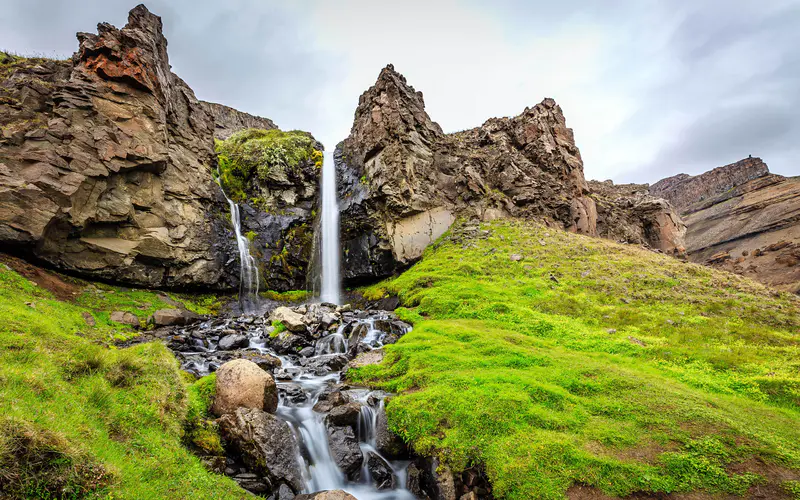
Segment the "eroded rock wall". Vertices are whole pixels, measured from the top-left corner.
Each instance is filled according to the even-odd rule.
[[[278,128],[276,124],[270,119],[249,114],[221,104],[203,101],[200,101],[201,107],[214,119],[214,137],[221,140],[227,139],[234,133],[238,131],[251,128],[269,130]]]
[[[223,207],[210,173],[215,161],[212,139],[214,122],[198,102],[189,86],[171,72],[160,18],[140,5],[130,12],[128,23],[122,30],[101,22],[97,34],[78,33],[80,46],[71,61],[15,60],[3,66],[1,117],[4,132],[0,143],[0,236],[3,246],[18,248],[63,269],[98,278],[148,286],[225,286],[227,279],[222,253],[215,246],[224,229],[211,214],[213,206]]]

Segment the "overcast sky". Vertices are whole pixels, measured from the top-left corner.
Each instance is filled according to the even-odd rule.
[[[448,132],[478,126],[491,116],[512,116],[550,96],[561,105],[584,158],[586,178],[649,182],[681,172],[695,174],[751,155],[762,157],[776,173],[800,176],[800,0],[587,0],[581,1],[329,0],[305,1],[229,0],[153,0],[145,4],[163,19],[173,70],[189,83],[199,97],[273,119],[281,128],[309,130],[330,149],[348,134],[360,93],[373,84],[381,68],[391,62],[425,98],[428,113]],[[118,0],[0,0],[0,49],[68,57],[77,47],[75,31],[91,31],[101,20],[122,27],[134,2]]]

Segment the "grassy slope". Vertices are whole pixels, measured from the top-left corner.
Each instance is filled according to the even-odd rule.
[[[478,238],[464,236],[459,228],[450,231],[409,272],[365,291],[372,298],[388,293],[398,294],[406,307],[399,312],[414,323],[414,330],[388,351],[383,365],[363,368],[350,377],[400,393],[387,405],[391,427],[422,453],[437,453],[457,471],[472,463],[484,464],[500,499],[563,498],[572,484],[588,485],[613,496],[642,491],[663,492],[702,491],[721,494],[742,494],[755,484],[774,495],[798,496],[800,457],[800,323],[797,297],[775,294],[749,280],[636,248],[519,222],[501,221],[482,225]]]
[[[208,473],[199,461],[182,444],[187,411],[197,416],[203,412],[196,399],[187,396],[188,384],[173,357],[162,344],[152,343],[119,350],[104,345],[107,340],[134,335],[108,322],[108,310],[128,310],[144,318],[156,308],[168,306],[156,293],[91,286],[82,290],[73,302],[63,302],[2,264],[0,268],[0,387],[0,496],[40,498],[58,497],[149,498],[246,498],[230,479]],[[81,314],[92,313],[98,324],[89,328]],[[207,309],[208,301],[191,307],[203,313]]]

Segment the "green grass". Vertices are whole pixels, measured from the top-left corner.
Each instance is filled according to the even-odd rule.
[[[157,295],[135,290],[108,289],[99,285],[78,297],[74,303],[56,300],[50,293],[2,265],[0,270],[0,408],[0,496],[31,498],[129,498],[133,499],[247,497],[231,480],[209,473],[183,443],[188,438],[186,429],[199,417],[208,383],[189,384],[172,355],[162,343],[146,343],[122,350],[105,346],[109,338],[130,336],[99,318],[95,327],[86,324],[83,314],[122,308],[143,317],[160,304],[151,300]]]
[[[215,141],[221,183],[231,199],[240,202],[248,200],[248,193],[253,179],[265,185],[271,182],[271,176],[280,170],[288,176],[299,168],[302,163],[310,161],[318,168],[322,165],[322,152],[316,149],[314,140],[310,134],[300,131],[292,131],[247,129],[234,133],[229,139]],[[258,197],[254,201],[258,204]]]
[[[422,454],[436,454],[457,471],[474,464],[484,464],[498,499],[563,498],[570,485],[582,484],[619,497],[636,492],[677,492],[696,491],[741,495],[753,484],[769,481],[753,463],[768,463],[800,478],[800,323],[797,297],[773,292],[749,280],[633,247],[567,233],[524,222],[499,221],[480,225],[486,236],[465,235],[456,227],[426,251],[422,260],[404,274],[364,290],[369,297],[398,294],[404,307],[397,314],[414,324],[414,330],[389,347],[383,364],[349,372],[350,379],[399,393],[387,406],[390,426]]]
[[[308,300],[311,295],[311,292],[304,290],[294,290],[283,292],[268,290],[259,293],[264,298],[279,302],[293,303],[302,302]]]

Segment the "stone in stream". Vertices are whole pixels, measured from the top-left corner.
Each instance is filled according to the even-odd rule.
[[[269,318],[271,322],[279,321],[290,331],[294,333],[303,333],[307,331],[307,325],[304,320],[304,316],[287,307],[277,307],[271,314]]]
[[[348,361],[347,355],[339,354],[328,354],[307,358],[303,358],[301,361],[304,367],[318,375],[324,375],[332,372],[339,371],[347,365]]]
[[[297,458],[299,454],[299,447],[288,424],[274,416],[261,410],[248,408],[239,408],[233,413],[226,414],[218,420],[222,437],[239,451],[244,462],[257,473],[269,479],[272,484],[285,483],[295,492],[301,491],[303,486],[301,473]]]
[[[277,489],[267,500],[291,500],[297,497],[288,485],[282,483]]]
[[[370,472],[374,484],[378,490],[395,489],[397,484],[397,479],[391,467],[386,460],[379,455],[373,452],[368,452],[367,457],[367,467]]]
[[[218,345],[218,349],[223,350],[231,350],[240,348],[247,347],[249,343],[249,340],[247,336],[238,334],[230,334],[225,336],[219,341]]]
[[[330,451],[333,459],[336,464],[349,480],[353,481],[358,479],[363,459],[363,454],[358,441],[352,428],[348,426],[330,426],[326,426]]]
[[[332,426],[348,426],[355,429],[357,425],[361,411],[361,404],[357,402],[351,402],[332,408],[325,418],[326,424]]]
[[[328,490],[324,491],[296,496],[294,500],[357,500],[355,497],[341,490]]]
[[[296,354],[305,347],[309,346],[309,341],[303,337],[292,333],[289,331],[284,331],[279,333],[270,339],[270,346],[279,354]]]
[[[375,433],[376,431],[376,449],[383,455],[389,458],[396,459],[408,457],[408,451],[407,446],[401,438],[389,430],[388,425],[387,416],[384,406],[377,411]]]
[[[250,360],[238,359],[227,362],[217,370],[216,383],[216,393],[212,410],[214,414],[221,416],[235,412],[239,408],[249,408],[267,411],[274,414],[278,404],[278,391],[273,377]]]
[[[154,312],[149,321],[151,323],[158,327],[161,326],[187,325],[201,320],[200,316],[193,312],[181,309],[161,309]]]

